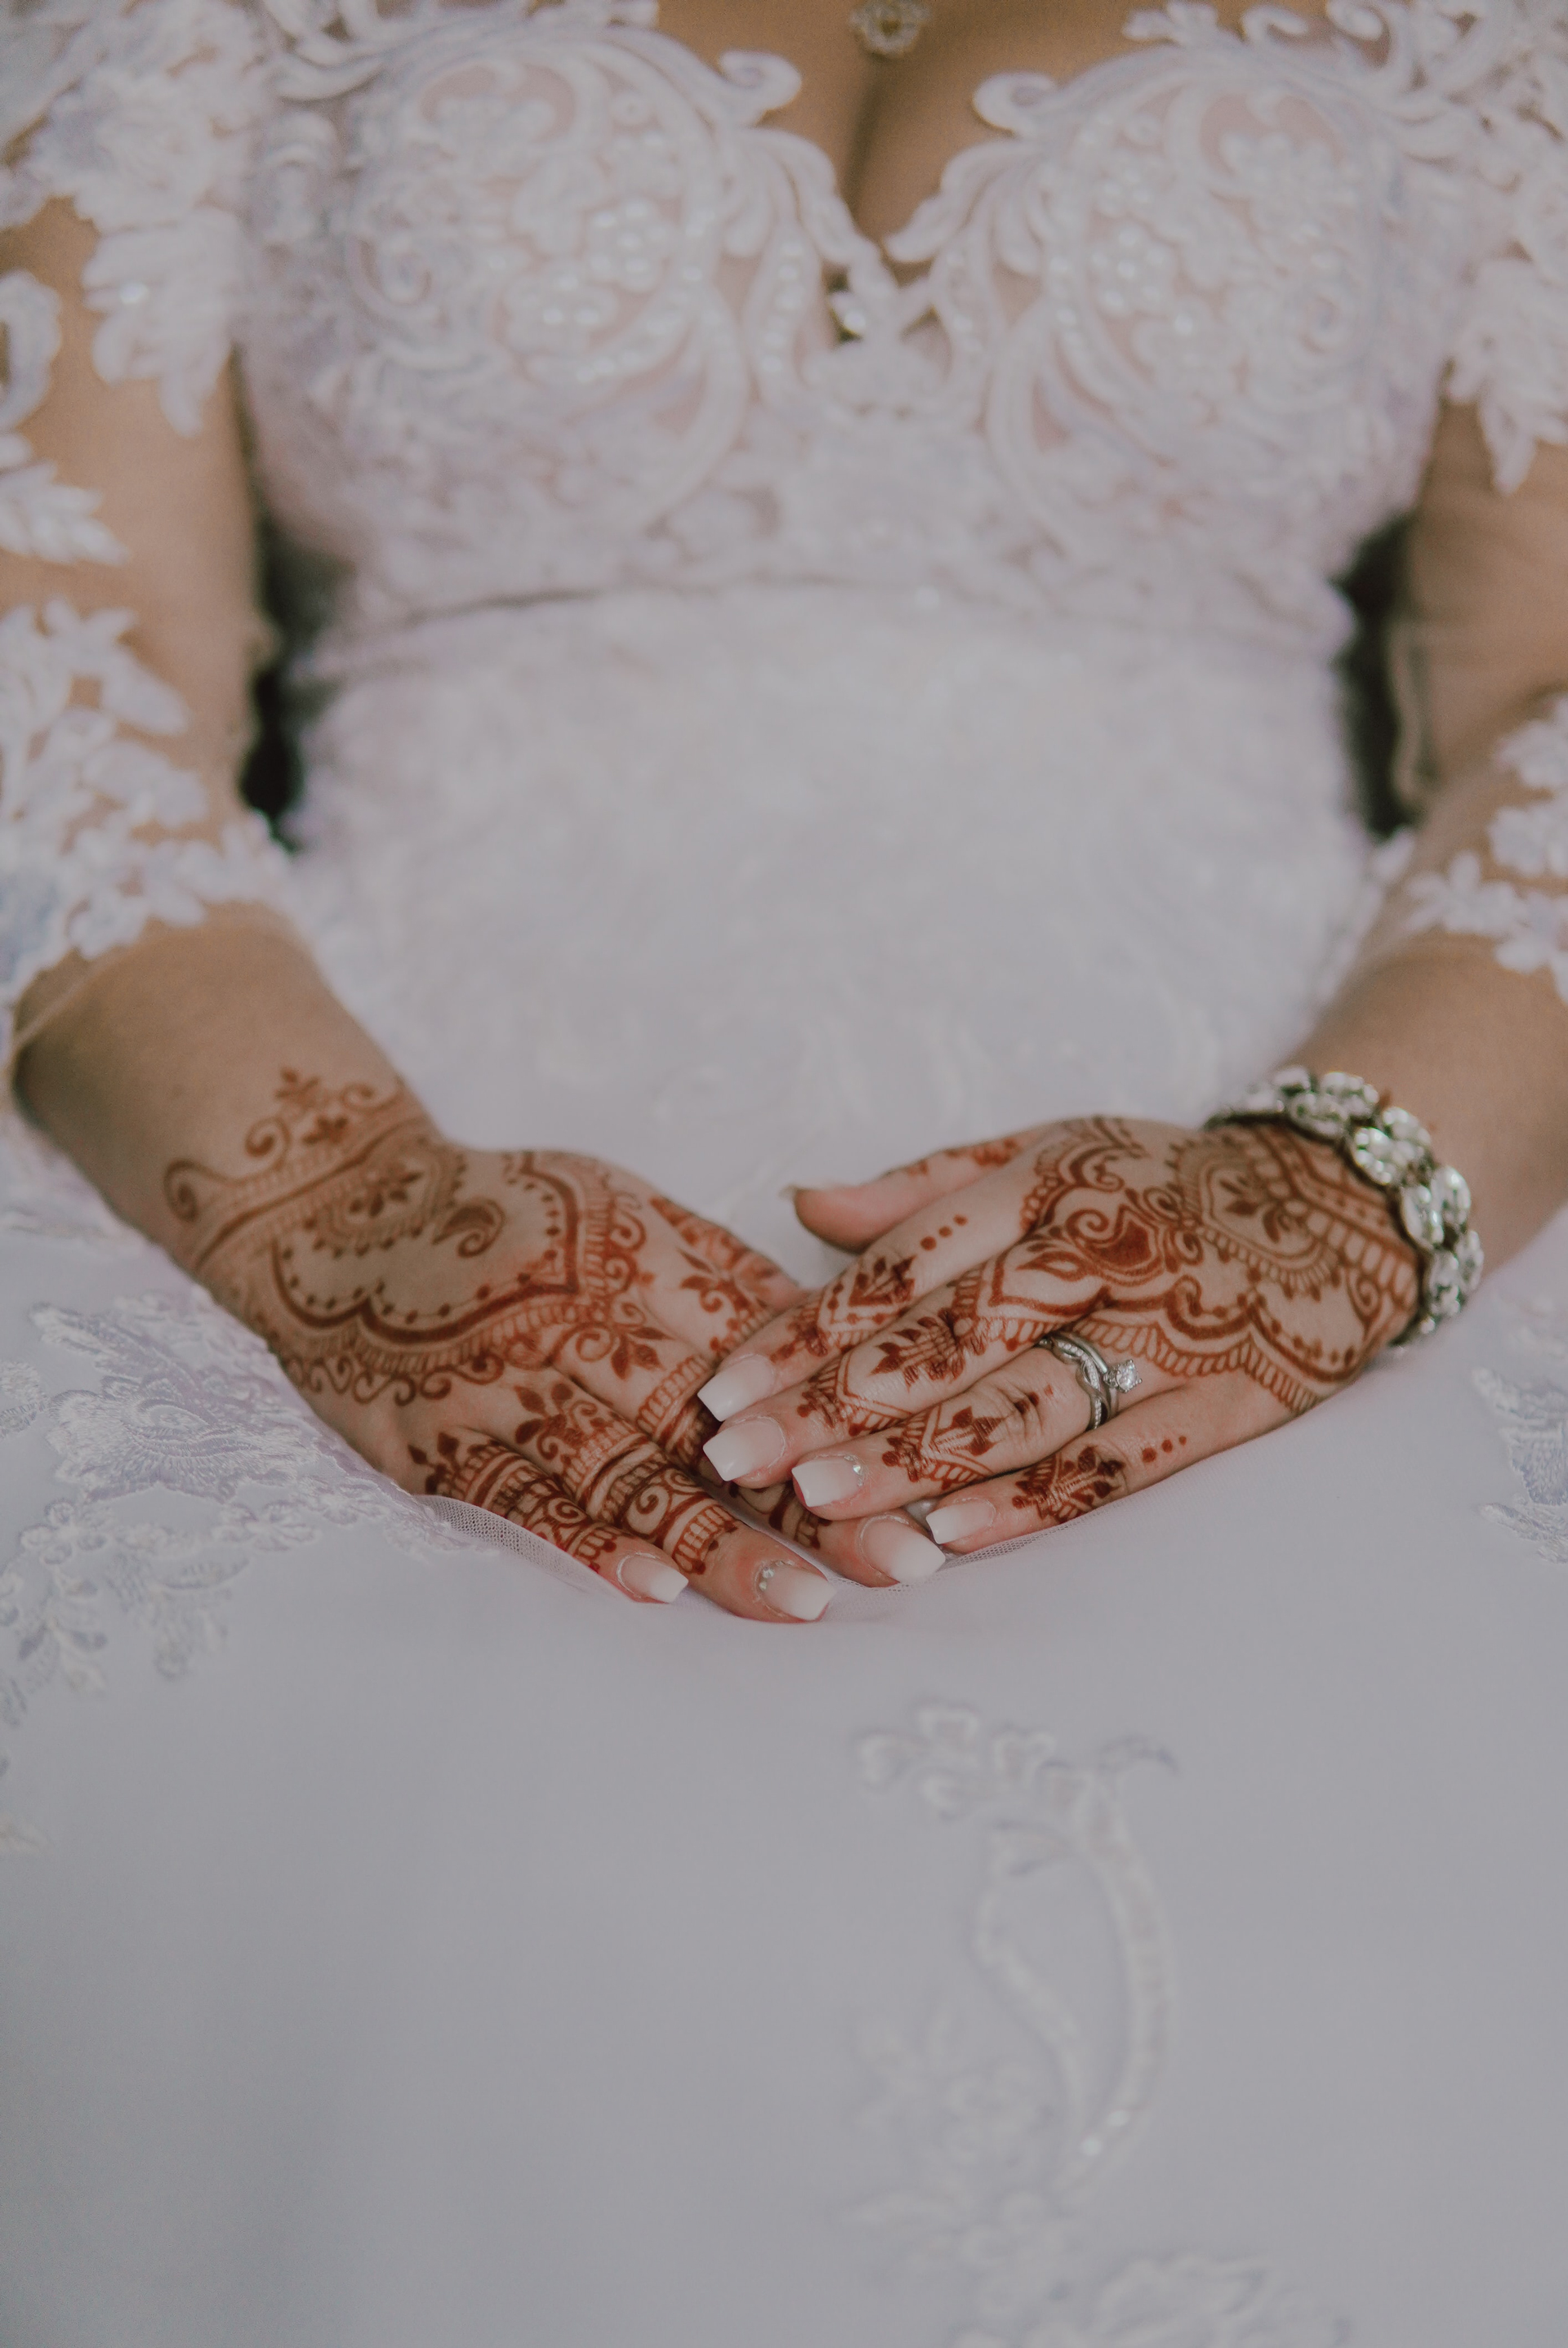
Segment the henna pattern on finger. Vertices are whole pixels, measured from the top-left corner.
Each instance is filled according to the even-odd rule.
[[[935,1487],[942,1492],[953,1491],[994,1471],[985,1463],[1000,1432],[1008,1423],[1006,1412],[987,1416],[966,1405],[945,1406],[902,1423],[890,1437],[880,1456],[882,1465],[903,1471],[913,1488]]]
[[[898,1424],[880,1455],[882,1465],[902,1471],[913,1487],[950,1492],[996,1473],[1003,1464],[1041,1457],[1051,1445],[1050,1411],[1057,1397],[1048,1381],[1041,1387],[1023,1385],[1013,1394],[991,1386],[983,1404],[976,1398],[984,1388],[972,1388],[966,1396],[949,1398]]]
[[[782,1275],[767,1257],[705,1218],[663,1197],[654,1196],[649,1204],[682,1241],[682,1252],[690,1270],[679,1287],[694,1294],[702,1311],[716,1317],[708,1349],[720,1358],[775,1314]]]
[[[914,1256],[892,1257],[875,1251],[859,1258],[825,1288],[796,1308],[785,1319],[783,1339],[773,1357],[781,1365],[803,1356],[818,1362],[843,1352],[880,1328],[914,1297]]]
[[[899,1176],[918,1179],[928,1175],[934,1165],[944,1161],[965,1161],[975,1168],[976,1175],[1006,1166],[1038,1138],[1040,1128],[1037,1126],[996,1138],[933,1153],[892,1169],[874,1179],[884,1180]]]
[[[616,1533],[593,1520],[552,1478],[496,1438],[478,1437],[465,1445],[458,1436],[444,1431],[438,1439],[434,1457],[418,1447],[410,1447],[410,1459],[427,1471],[422,1488],[427,1496],[452,1498],[511,1520],[602,1573],[620,1548]]]
[[[1124,1494],[1130,1484],[1125,1462],[1103,1447],[1087,1442],[1072,1452],[1058,1452],[1021,1472],[1014,1481],[1009,1504],[1046,1526],[1061,1526]]]

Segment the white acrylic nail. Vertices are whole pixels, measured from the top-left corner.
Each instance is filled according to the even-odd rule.
[[[825,1578],[810,1570],[789,1565],[764,1568],[758,1577],[758,1594],[768,1607],[794,1620],[807,1622],[818,1620],[825,1612],[831,1597],[830,1587]]]
[[[799,1463],[792,1473],[798,1496],[805,1506],[812,1509],[854,1498],[861,1488],[864,1472],[861,1463],[851,1457],[816,1457]]]
[[[873,1567],[897,1582],[908,1584],[928,1581],[946,1562],[944,1551],[905,1520],[892,1517],[873,1519],[862,1526],[858,1543],[861,1555]]]
[[[618,1578],[624,1587],[645,1598],[668,1604],[684,1593],[686,1584],[686,1578],[673,1564],[648,1552],[637,1552],[623,1559],[618,1568]]]
[[[768,1480],[765,1471],[780,1457],[787,1447],[784,1431],[771,1419],[758,1419],[724,1426],[704,1447],[704,1454],[719,1478],[726,1482],[744,1483]]]
[[[733,1416],[735,1413],[772,1395],[778,1379],[772,1364],[761,1355],[742,1355],[726,1363],[698,1392],[697,1397],[720,1423]]]
[[[948,1504],[934,1509],[927,1519],[928,1529],[934,1539],[944,1546],[968,1539],[990,1527],[995,1521],[996,1512],[993,1504],[982,1500]]]

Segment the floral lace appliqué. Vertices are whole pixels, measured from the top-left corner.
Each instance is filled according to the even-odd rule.
[[[1364,537],[1414,497],[1454,339],[1510,479],[1533,435],[1568,430],[1568,347],[1553,342],[1568,159],[1555,119],[1558,32],[1511,0],[1461,16],[1439,0],[1334,7],[1327,26],[1260,6],[1237,35],[1194,4],[1141,15],[1129,27],[1143,45],[1057,88],[1039,74],[998,75],[975,96],[986,127],[884,252],[857,231],[822,151],[767,120],[799,86],[783,59],[731,56],[715,71],[624,0],[344,10],[270,4],[284,39],[253,193],[259,280],[242,340],[264,473],[282,513],[354,553],[359,626],[483,602],[646,584],[714,588],[739,579],[931,584],[1026,609],[1216,630],[1321,654],[1339,641],[1346,615],[1329,584]]]
[[[1486,878],[1479,855],[1467,850],[1455,856],[1442,873],[1418,875],[1407,884],[1411,908],[1406,927],[1412,932],[1431,928],[1493,939],[1500,965],[1521,973],[1547,970],[1563,1001],[1568,1004],[1568,705],[1565,698],[1548,717],[1521,729],[1501,747],[1499,762],[1541,798],[1537,804],[1501,808],[1489,826],[1488,843],[1492,862],[1503,871],[1556,886],[1522,890],[1512,880]]]
[[[192,833],[211,818],[200,779],[125,730],[169,737],[183,731],[187,716],[178,696],[134,659],[119,641],[132,622],[124,612],[101,612],[84,618],[64,601],[53,601],[41,614],[22,606],[0,617],[0,1064],[8,1056],[15,1006],[34,979],[74,951],[88,960],[137,939],[150,920],[190,926],[214,903],[278,898],[284,862],[259,818],[235,819],[213,840]]]
[[[82,280],[88,301],[102,320],[93,343],[94,364],[104,381],[154,380],[165,413],[178,430],[191,435],[228,356],[243,268],[242,210],[263,86],[261,41],[248,8],[222,0],[103,0],[103,5],[50,8],[59,54],[35,67],[36,121],[12,169],[0,170],[0,227],[26,222],[53,198],[67,201],[100,234]]]
[[[59,296],[26,272],[15,271],[0,279],[0,334],[5,337],[7,379],[0,398],[0,548],[17,555],[60,562],[119,563],[128,553],[97,516],[98,494],[57,481],[54,464],[35,462],[31,445],[15,428],[36,411],[47,393],[51,366],[59,347]]]
[[[966,1828],[977,1843],[978,1886],[965,1939],[970,1974],[923,2028],[911,2033],[884,2014],[861,2031],[861,2051],[878,2085],[865,2121],[892,2133],[910,2175],[852,2212],[856,2222],[902,2242],[913,2271],[962,2275],[972,2312],[948,2348],[1338,2348],[1349,2328],[1275,2281],[1264,2265],[1192,2253],[1134,2260],[1108,2280],[1087,2274],[1082,2222],[1087,2203],[1134,2149],[1151,2110],[1171,2040],[1175,1987],[1169,1932],[1151,1877],[1133,1838],[1119,1785],[1130,1767],[1169,1758],[1143,1739],[1122,1739],[1082,1764],[1066,1759],[1047,1732],[1006,1727],[990,1733],[971,1707],[934,1702],[919,1706],[909,1729],[869,1735],[857,1749],[862,1784],[879,1795],[896,1786],[913,1793],[934,1823]]]
[[[104,1687],[110,1604],[149,1633],[155,1668],[176,1677],[222,1641],[227,1598],[255,1558],[308,1547],[330,1529],[372,1525],[402,1548],[421,1554],[469,1547],[469,1540],[373,1471],[307,1410],[260,1342],[198,1291],[181,1297],[149,1292],[92,1315],[46,1304],[31,1314],[44,1343],[84,1356],[98,1382],[46,1397],[37,1373],[27,1364],[0,1363],[0,1436],[42,1428],[66,1493],[18,1536],[12,1556],[0,1566],[0,1720],[15,1728],[38,1694],[57,1683],[83,1694]],[[127,1506],[156,1494],[156,1513]]]

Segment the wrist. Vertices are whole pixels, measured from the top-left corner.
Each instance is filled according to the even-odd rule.
[[[307,1070],[335,1092],[358,1086],[379,1098],[400,1089],[396,1071],[331,994],[301,942],[281,927],[216,921],[150,935],[60,1008],[26,1053],[18,1070],[18,1091],[33,1116],[80,1166],[119,1212],[184,1262],[189,1229],[170,1207],[165,1177],[177,1160],[224,1168],[244,1162],[246,1137],[275,1113],[279,1087],[289,1070]]]
[[[1407,1109],[1380,1099],[1377,1089],[1359,1076],[1340,1071],[1315,1073],[1293,1064],[1207,1120],[1212,1128],[1262,1120],[1286,1128],[1298,1147],[1324,1149],[1340,1162],[1340,1179],[1382,1195],[1406,1257],[1414,1261],[1418,1282],[1407,1324],[1391,1335],[1394,1344],[1430,1333],[1460,1312],[1480,1282],[1484,1254],[1472,1221],[1469,1184],[1456,1169],[1436,1159],[1430,1134]],[[1346,1276],[1353,1276],[1354,1255],[1346,1256]]]

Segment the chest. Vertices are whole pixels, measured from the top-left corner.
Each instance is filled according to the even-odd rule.
[[[1187,0],[1125,24],[1119,46],[1071,73],[995,57],[977,38],[987,10],[961,8],[896,67],[872,67],[824,4],[801,10],[789,54],[713,44],[780,37],[762,11],[703,0],[491,0],[423,15],[401,37],[338,60],[285,57],[253,188],[259,289],[244,352],[268,489],[276,505],[360,572],[398,572],[389,602],[467,602],[644,579],[703,585],[749,576],[952,582],[1012,602],[1189,613],[1199,572],[1248,615],[1263,595],[1319,629],[1322,586],[1362,535],[1412,495],[1431,419],[1465,248],[1465,180],[1449,146],[1434,160],[1430,108],[1406,136],[1413,68],[1391,40],[1367,57],[1308,20],[1255,9],[1240,33]],[[1046,58],[1045,15],[1019,5]]]
[[[976,89],[1007,72],[1036,74],[1061,86],[1111,58],[1137,54],[1123,0],[925,0],[929,13],[908,50],[894,58],[871,54],[851,26],[850,0],[661,0],[659,28],[714,67],[727,51],[762,52],[787,58],[801,75],[799,91],[775,117],[779,126],[808,139],[830,158],[837,182],[859,224],[872,241],[885,243],[937,187],[947,162],[986,135],[971,102]],[[1224,0],[1212,13],[1216,30],[1241,33],[1247,0]],[[1322,24],[1316,0],[1307,0],[1300,22]]]

